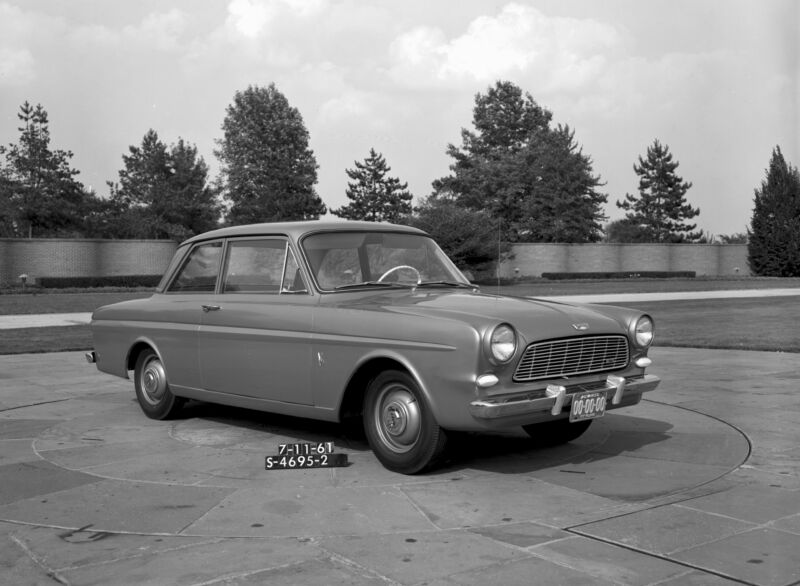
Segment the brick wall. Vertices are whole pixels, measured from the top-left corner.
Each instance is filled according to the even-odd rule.
[[[695,271],[698,276],[750,275],[747,259],[747,244],[612,244],[606,243],[584,244],[532,244],[517,244],[512,247],[513,258],[500,264],[500,276],[505,278],[522,277],[537,277],[546,272],[584,272],[651,271]]]
[[[538,277],[544,272],[641,271],[694,271],[700,276],[749,275],[746,245],[698,244],[518,244],[513,246],[514,258],[501,264],[500,277],[514,278],[515,268],[519,269],[518,276]],[[166,268],[177,246],[173,241],[155,240],[31,239],[0,239],[0,284],[17,283],[19,275],[25,273],[31,277],[145,275],[161,275]]]
[[[0,284],[19,283],[19,274],[26,274],[33,279],[41,277],[147,275],[161,275],[166,268],[177,246],[176,242],[165,240],[110,240],[88,239],[0,239]]]

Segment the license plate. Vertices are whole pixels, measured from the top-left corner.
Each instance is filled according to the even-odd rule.
[[[573,396],[572,401],[569,420],[572,422],[602,417],[605,413],[606,401],[606,394],[602,391],[590,391],[588,392],[578,393]]]
[[[320,454],[311,454],[266,456],[265,461],[265,469],[270,470],[293,469],[304,469],[334,467],[343,467],[348,465],[348,459],[347,454],[341,453],[324,453]]]

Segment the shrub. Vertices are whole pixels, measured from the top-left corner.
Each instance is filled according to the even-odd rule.
[[[542,278],[552,280],[583,279],[619,279],[642,278],[696,278],[696,271],[621,271],[619,272],[562,272],[542,273]]]
[[[120,287],[130,288],[137,287],[144,287],[153,288],[157,286],[161,279],[161,275],[123,275],[121,276],[72,277],[41,277],[37,278],[37,284],[42,288],[58,289],[67,288],[87,288]]]

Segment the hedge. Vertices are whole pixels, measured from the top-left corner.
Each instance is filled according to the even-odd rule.
[[[63,288],[91,288],[114,287],[144,287],[153,288],[157,286],[161,279],[161,275],[124,275],[118,276],[78,277],[37,277],[36,283],[39,287],[56,289]]]
[[[542,278],[552,280],[583,279],[620,279],[643,278],[696,278],[696,271],[621,271],[619,272],[562,272],[542,273]]]

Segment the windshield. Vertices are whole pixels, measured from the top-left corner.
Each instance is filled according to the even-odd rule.
[[[431,238],[423,235],[387,232],[330,232],[310,235],[301,242],[313,275],[321,290],[330,290],[380,284],[384,286],[411,286],[428,282],[449,282],[468,285],[468,281]]]

